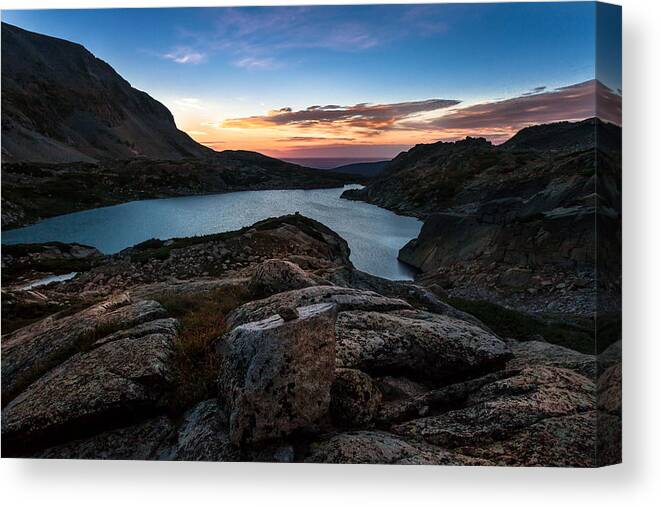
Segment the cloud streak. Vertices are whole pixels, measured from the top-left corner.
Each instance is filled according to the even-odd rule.
[[[357,140],[353,137],[325,137],[303,136],[293,136],[285,138],[277,139],[276,138],[276,142],[290,143],[293,142],[308,142],[312,143],[319,142],[349,142]]]
[[[267,115],[228,119],[221,123],[221,127],[228,128],[256,129],[274,127],[292,127],[302,129],[320,129],[337,131],[344,130],[361,129],[363,135],[376,135],[385,130],[396,129],[399,122],[414,118],[418,115],[443,109],[459,104],[458,100],[438,99],[384,104],[374,104],[362,103],[351,106],[329,105],[315,105],[302,110],[295,111],[287,107],[271,111]]]
[[[425,100],[390,103],[373,103],[312,105],[303,109],[284,107],[261,115],[232,118],[208,124],[217,136],[220,132],[234,143],[250,143],[251,149],[266,150],[273,154],[309,153],[337,155],[346,151],[353,153],[387,153],[399,146],[406,150],[415,144],[458,140],[470,136],[485,137],[495,143],[504,142],[523,128],[532,125],[562,121],[577,121],[596,116],[607,122],[621,124],[622,96],[595,80],[552,89],[541,86],[525,92],[515,97],[465,105],[458,100],[437,98]],[[195,100],[188,99],[183,105],[195,108]]]
[[[198,64],[204,62],[206,59],[206,54],[186,47],[178,47],[169,52],[162,55],[162,58],[173,61],[179,64]]]
[[[241,58],[234,62],[234,65],[241,68],[252,69],[271,69],[279,67],[281,65],[275,59],[267,57],[266,58],[252,57],[245,57]]]
[[[569,120],[580,120],[598,115],[604,121],[621,124],[621,96],[594,79],[585,82],[531,95],[525,95],[501,101],[487,102],[455,110],[438,118],[415,124],[409,124],[410,128],[449,130],[469,130],[476,133],[482,130],[503,129],[514,133],[522,128],[530,125]]]
[[[344,13],[344,9],[331,6],[312,7],[240,8],[225,8],[214,11],[212,27],[205,30],[195,30],[179,29],[178,35],[189,48],[189,52],[180,52],[177,47],[163,56],[178,63],[198,63],[206,61],[211,55],[229,55],[231,64],[239,68],[258,70],[268,70],[283,67],[301,58],[299,54],[291,61],[292,53],[298,53],[302,50],[320,50],[350,53],[366,51],[414,34],[418,36],[430,36],[445,33],[448,29],[448,23],[435,9],[415,6],[402,11],[401,17],[384,15],[379,8],[361,8],[362,14],[348,18]]]
[[[527,92],[522,94],[522,96],[528,96],[538,94],[546,90],[547,87],[545,86],[538,86]]]

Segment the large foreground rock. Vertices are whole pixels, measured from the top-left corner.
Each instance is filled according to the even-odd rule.
[[[40,376],[55,366],[104,336],[118,330],[130,328],[139,324],[166,316],[166,312],[157,302],[148,300],[133,302],[129,296],[122,294],[75,314],[68,316],[54,315],[2,338],[2,392],[3,404],[8,402]]]
[[[238,450],[231,445],[227,431],[223,423],[225,418],[218,401],[214,399],[201,402],[185,413],[171,445],[159,452],[158,459],[165,460],[190,461],[235,461],[239,458]]]
[[[573,467],[591,467],[599,464],[595,462],[596,426],[596,412],[591,411],[556,418],[550,417],[533,424],[515,434],[511,438],[489,444],[483,447],[472,447],[460,449],[464,453],[483,459],[491,461],[494,465],[505,466],[542,466]]]
[[[338,342],[338,367],[359,369],[374,375],[404,375],[412,379],[431,380],[438,382],[474,376],[502,367],[511,356],[509,348],[505,343],[494,335],[475,325],[449,316],[433,315],[423,312],[381,313],[373,311],[349,311],[340,313],[337,324]]]
[[[163,446],[167,444],[175,431],[175,426],[167,416],[159,416],[136,424],[103,432],[87,438],[78,439],[49,448],[34,455],[34,458],[63,459],[152,460],[160,458]]]
[[[347,427],[358,428],[370,426],[378,411],[383,396],[370,376],[358,370],[341,368],[336,371],[336,377],[331,390],[331,403],[330,408],[333,421],[338,427]]]
[[[165,406],[172,375],[172,343],[175,330],[161,322],[156,325],[163,332],[148,334],[138,333],[107,342],[88,352],[78,353],[37,380],[4,408],[2,416],[3,450],[11,452],[14,448],[29,448],[65,440],[134,421],[138,418],[153,414]]]
[[[222,421],[222,413],[216,399],[200,402],[178,418],[172,418],[164,415],[148,419],[139,423],[102,432],[91,437],[78,439],[46,449],[32,456],[38,458],[77,459],[167,460],[188,461],[237,461],[239,451],[231,445]]]
[[[248,289],[250,294],[256,298],[260,298],[267,297],[280,292],[310,287],[318,284],[316,280],[297,265],[289,261],[278,259],[269,259],[260,264],[256,269],[249,282]]]
[[[308,455],[304,461],[311,463],[360,464],[411,464],[434,465],[489,465],[488,461],[468,457],[427,444],[413,441],[407,441],[396,435],[380,431],[356,431],[331,435],[312,444]]]
[[[508,364],[508,368],[513,369],[521,369],[527,366],[552,366],[570,369],[575,371],[589,378],[595,378],[597,371],[597,360],[595,356],[581,353],[561,346],[540,341],[533,341],[519,342],[512,339],[509,343],[515,357]]]
[[[594,450],[595,424],[595,385],[593,381],[570,370],[551,367],[533,367],[507,378],[488,383],[472,394],[462,407],[439,414],[413,420],[394,426],[391,430],[403,438],[421,440],[446,448],[459,449],[462,454],[469,454],[504,464],[554,464],[570,466],[593,466],[594,454],[583,452],[592,445]],[[552,454],[549,450],[555,445],[559,446]],[[564,445],[565,452],[560,451]]]
[[[266,319],[238,326],[218,344],[221,357],[220,372],[218,382],[220,403],[227,408],[229,420],[229,434],[231,442],[237,445],[248,445],[267,440],[283,437],[295,431],[312,427],[328,410],[335,367],[335,331],[336,309],[330,302],[298,308],[299,317],[286,321],[278,315],[273,315]]]
[[[386,297],[374,292],[334,286],[316,286],[307,288],[280,293],[264,299],[245,304],[238,308],[229,315],[228,320],[229,327],[235,327],[239,325],[264,319],[276,314],[280,308],[285,307],[293,308],[323,303],[332,303],[336,305],[338,311],[355,310],[386,311],[411,308],[410,304],[400,299]]]

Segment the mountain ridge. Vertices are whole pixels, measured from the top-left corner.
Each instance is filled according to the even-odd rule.
[[[137,157],[168,159],[204,157],[213,155],[214,151],[201,145],[177,128],[172,115],[165,106],[142,91],[135,89],[108,64],[77,43],[29,31],[2,22],[2,149],[3,161],[16,162],[88,162],[106,159],[125,159]]]

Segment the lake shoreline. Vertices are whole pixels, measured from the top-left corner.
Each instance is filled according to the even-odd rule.
[[[340,188],[246,191],[132,201],[118,205],[96,208],[50,218],[26,227],[2,232],[3,245],[57,242],[82,244],[97,248],[104,254],[114,254],[150,239],[169,240],[240,230],[261,220],[296,213],[320,221],[349,242],[353,259],[358,268],[374,275],[392,279],[413,280],[415,272],[396,259],[400,248],[417,236],[422,225],[417,219],[399,216],[389,211],[367,203],[356,203],[338,198],[346,188],[359,188],[358,185],[345,185]]]
[[[109,160],[98,163],[79,162],[65,163],[45,163],[27,162],[2,164],[3,188],[2,231],[64,214],[145,199],[205,195],[250,190],[338,188],[350,183],[364,183],[365,179],[359,176],[320,170],[299,166],[251,152],[220,152],[208,158],[172,160],[153,160],[143,159]]]

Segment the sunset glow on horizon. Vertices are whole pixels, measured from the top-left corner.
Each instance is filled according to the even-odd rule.
[[[80,43],[111,65],[135,87],[145,91],[169,108],[178,126],[196,140],[216,150],[250,150],[281,158],[345,157],[350,158],[390,158],[416,144],[481,136],[499,144],[527,125],[595,117],[594,94],[599,93],[608,106],[598,113],[603,120],[621,123],[621,83],[617,74],[619,47],[594,48],[597,9],[592,3],[520,3],[516,4],[453,4],[292,7],[4,11],[2,20],[30,30]],[[601,23],[614,33],[607,40],[620,40],[618,20],[606,20]]]

